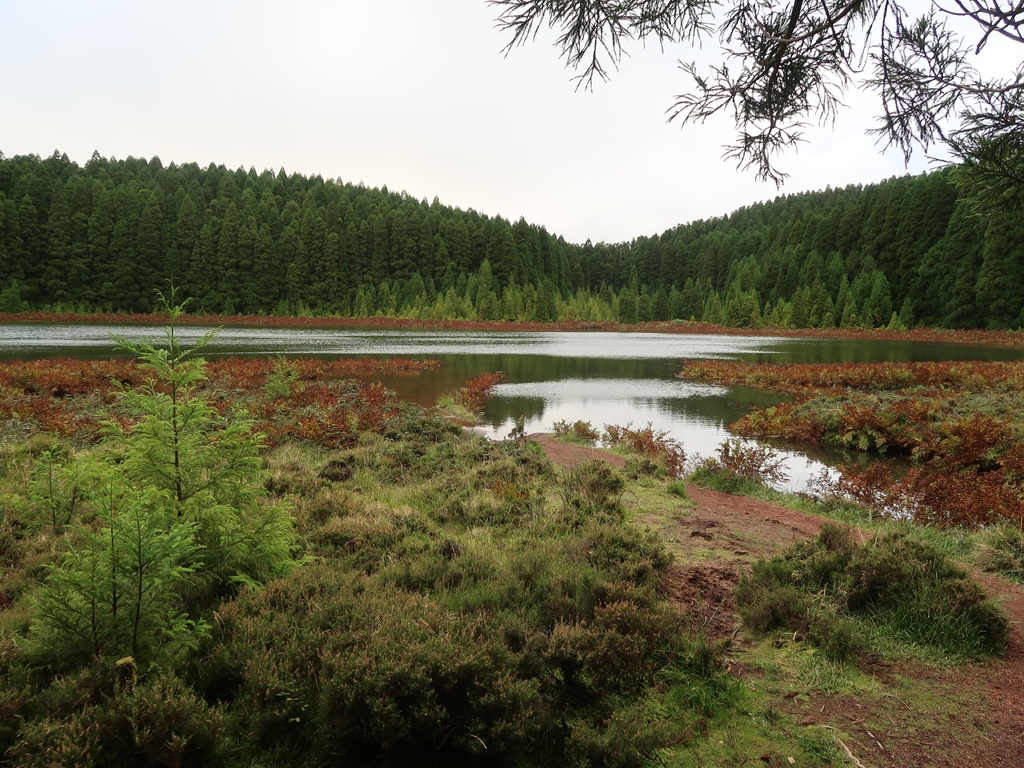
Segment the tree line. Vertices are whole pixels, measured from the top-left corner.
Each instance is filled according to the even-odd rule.
[[[714,219],[694,222],[625,243],[572,244],[538,226],[417,199],[405,193],[281,171],[163,163],[157,158],[102,158],[97,152],[82,166],[57,151],[51,156],[0,157],[0,311],[146,312],[153,309],[155,292],[170,280],[190,301],[189,310],[221,314],[389,316],[441,319],[622,321],[699,320],[740,327],[1021,327],[1024,314],[1024,222],[1009,214],[978,215],[950,181],[950,170],[863,186],[787,195]]]

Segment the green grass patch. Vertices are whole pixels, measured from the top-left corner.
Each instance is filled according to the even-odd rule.
[[[1005,522],[983,530],[977,537],[977,559],[980,566],[988,571],[1000,574],[1024,585],[1024,532],[1018,527]]]

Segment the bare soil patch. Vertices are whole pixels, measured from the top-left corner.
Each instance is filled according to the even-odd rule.
[[[1024,587],[980,571],[974,577],[1003,607],[1011,621],[1011,636],[1006,656],[987,663],[939,669],[912,662],[888,663],[866,658],[860,666],[886,685],[886,693],[863,700],[849,696],[827,696],[813,690],[806,695],[787,694],[779,699],[778,708],[793,715],[799,726],[832,728],[844,734],[844,741],[863,766],[1011,768],[1024,765]],[[816,536],[828,519],[765,502],[688,486],[691,505],[670,518],[641,516],[641,520],[662,534],[676,558],[662,583],[663,592],[712,639],[735,634],[739,644],[745,642],[735,611],[733,591],[741,573],[757,558],[770,557],[795,542]],[[553,462],[566,468],[597,458],[619,467],[626,464],[622,457],[599,449],[565,444],[543,435],[530,437],[542,445]],[[927,686],[931,696],[953,706],[940,707],[942,714],[917,710],[898,694],[907,686]],[[741,664],[733,669],[744,675]]]

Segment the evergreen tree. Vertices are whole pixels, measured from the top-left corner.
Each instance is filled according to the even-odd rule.
[[[495,286],[499,289],[514,280],[518,280],[520,271],[519,264],[519,252],[511,229],[504,220],[497,219],[492,223],[491,235],[486,252],[486,258],[490,263],[493,270]]]
[[[369,270],[368,277],[371,282],[378,283],[384,280],[388,276],[390,267],[390,249],[388,228],[386,220],[379,212],[370,217],[369,226]]]
[[[986,324],[991,328],[1007,328],[1019,326],[1024,302],[1024,224],[1017,218],[998,217],[990,221],[985,233],[980,270],[977,275],[976,290],[978,307],[985,307]]]
[[[891,291],[887,280],[882,272],[878,270],[873,277],[871,291],[863,307],[862,322],[869,327],[877,327],[884,326],[888,321],[892,312]]]
[[[791,326],[795,328],[805,328],[810,326],[810,312],[811,292],[809,287],[805,286],[796,290],[793,296],[790,319]]]
[[[174,327],[183,310],[164,301],[163,308],[171,315],[163,347],[119,339],[119,348],[137,355],[152,377],[141,389],[122,391],[122,404],[140,417],[128,430],[113,422],[104,439],[107,450],[97,469],[86,477],[86,495],[103,525],[97,533],[85,528],[59,564],[52,571],[35,605],[31,652],[44,663],[58,669],[71,668],[97,657],[129,658],[145,672],[181,648],[194,648],[209,626],[184,611],[184,595],[194,602],[207,593],[215,599],[227,593],[283,574],[291,567],[293,540],[290,515],[279,505],[266,503],[258,441],[247,422],[220,418],[211,402],[197,389],[204,376],[204,362],[179,346]]]
[[[677,312],[677,316],[683,319],[701,319],[704,312],[704,300],[701,290],[693,278],[687,278],[680,296],[680,304]]]
[[[191,196],[186,193],[179,207],[175,228],[174,246],[169,250],[165,269],[169,279],[180,285],[189,270],[193,253],[199,242],[200,223],[197,210]]]
[[[294,248],[294,255],[287,267],[286,280],[287,297],[290,309],[294,313],[299,313],[300,308],[307,305],[308,290],[310,282],[310,271],[309,260],[306,253],[305,245],[301,239],[296,238]],[[290,227],[286,227],[285,234],[292,231]]]
[[[455,221],[450,221],[447,228],[449,232],[446,238],[447,248],[449,252],[452,264],[457,272],[464,272],[470,269],[472,258],[472,252],[470,235],[467,223],[462,217]]]
[[[31,197],[26,193],[21,198],[17,213],[12,222],[13,237],[7,249],[15,263],[10,271],[22,278],[32,294],[35,303],[46,300],[39,283],[42,271],[42,256],[44,252],[43,238],[37,209]]]
[[[259,227],[254,243],[253,254],[253,283],[254,291],[259,307],[269,311],[277,304],[281,297],[281,284],[275,266],[278,261],[278,256],[271,229],[269,224],[265,223]]]
[[[639,316],[638,295],[632,286],[627,286],[622,288],[618,298],[619,316],[619,321],[626,324],[634,324],[638,322]]]
[[[68,280],[72,247],[71,219],[65,194],[64,185],[58,181],[54,188],[51,200],[48,226],[49,234],[49,242],[41,278],[43,293],[48,303],[63,304],[69,300],[71,293]]]
[[[492,270],[489,260],[485,259],[478,272],[474,302],[479,320],[494,320],[500,317],[500,308],[495,288]]]
[[[138,282],[138,268],[135,251],[136,239],[138,232],[140,198],[138,192],[138,187],[133,180],[118,188],[115,194],[115,205],[116,217],[110,242],[108,269],[106,276],[109,280],[100,286],[102,298],[112,309],[130,311],[138,309],[143,299],[142,289]]]
[[[549,279],[542,279],[539,285],[536,296],[536,303],[533,315],[533,319],[542,322],[553,322],[558,320],[557,307],[558,296],[552,283]]]
[[[163,239],[163,208],[159,194],[151,190],[146,190],[140,194],[143,201],[134,241],[134,268],[132,278],[139,291],[139,295],[132,300],[131,308],[148,311],[152,305],[149,298],[154,290],[164,278],[167,271],[164,261],[165,249]]]
[[[113,237],[114,220],[115,216],[113,196],[110,187],[96,180],[92,188],[93,206],[88,225],[88,247],[90,260],[93,270],[90,281],[93,297],[99,307],[108,309],[112,308],[106,299],[110,294],[100,288],[110,283],[110,244]]]
[[[394,215],[391,228],[391,262],[389,266],[389,272],[396,279],[405,281],[419,268],[419,246],[421,234],[421,228],[417,215],[417,206],[410,200],[406,200],[398,209]]]

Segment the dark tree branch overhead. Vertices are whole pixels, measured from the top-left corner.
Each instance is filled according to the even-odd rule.
[[[997,77],[983,76],[971,63],[994,35],[1024,46],[1024,0],[950,0],[951,5],[936,4],[919,19],[910,18],[905,0],[487,0],[499,9],[497,27],[512,34],[505,52],[533,40],[544,27],[558,31],[557,45],[580,86],[591,88],[595,79],[607,79],[632,44],[703,44],[717,37],[721,54],[720,64],[679,63],[692,82],[689,89],[676,97],[668,115],[685,123],[700,122],[723,111],[731,116],[737,128],[737,141],[726,146],[725,155],[762,178],[780,184],[787,176],[776,164],[779,153],[801,141],[808,122],[833,122],[845,91],[867,70],[865,85],[878,93],[881,104],[877,135],[884,144],[898,146],[908,159],[913,151],[944,143],[963,167],[960,177],[982,208],[1022,204],[1024,169],[1024,65]],[[959,18],[955,31],[946,22]]]

